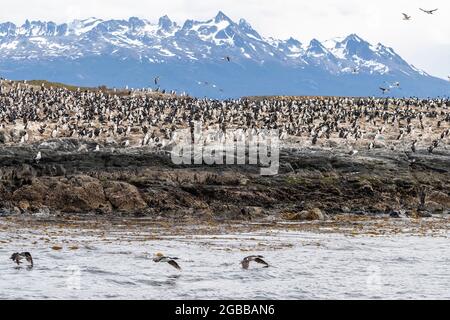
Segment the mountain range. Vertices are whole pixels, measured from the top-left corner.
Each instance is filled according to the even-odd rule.
[[[259,95],[328,95],[351,96],[383,96],[380,87],[390,89],[385,96],[450,96],[450,82],[432,76],[408,63],[391,48],[380,43],[373,45],[355,34],[322,42],[316,39],[303,43],[293,38],[282,40],[261,36],[244,18],[236,22],[220,12],[213,18],[206,21],[187,20],[183,25],[179,25],[167,16],[161,17],[157,23],[134,17],[124,20],[105,20],[93,18],[61,24],[39,21],[27,21],[20,27],[10,22],[0,23],[0,76],[9,79],[42,79],[84,86],[106,85],[112,87],[128,88],[158,87],[201,97],[205,96],[219,98]],[[159,77],[156,85],[155,77]]]

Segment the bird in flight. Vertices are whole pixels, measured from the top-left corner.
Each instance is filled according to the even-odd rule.
[[[13,253],[10,259],[14,261],[17,265],[20,265],[22,259],[26,259],[26,261],[30,263],[30,267],[33,267],[33,260],[31,254],[28,252],[24,252],[20,253],[16,252],[17,253]]]
[[[388,88],[380,87],[379,89],[381,90],[383,94],[384,94],[390,91]]]
[[[431,15],[432,14],[439,9],[428,10],[424,10],[426,9],[419,8],[420,10],[426,13]]]
[[[154,81],[155,85],[158,85],[160,77],[158,76],[154,78]]]
[[[405,21],[411,20],[411,16],[407,15],[409,14],[402,13],[403,15],[403,20],[407,20]]]
[[[231,57],[229,56],[227,56],[223,59],[226,60],[227,62],[231,62]]]
[[[253,261],[259,264],[263,264],[265,268],[269,267],[269,264],[262,259],[264,257],[259,255],[258,255],[256,256],[249,256],[244,258],[241,262],[242,268],[244,269],[248,269],[251,261],[252,262]]]
[[[161,253],[157,253],[153,259],[154,262],[157,263],[161,262],[170,264],[172,266],[178,270],[181,270],[181,268],[175,260],[176,260],[180,259],[176,257],[167,257],[165,256]]]
[[[395,82],[389,85],[389,89],[396,88],[400,88],[400,82],[396,81],[398,82]]]

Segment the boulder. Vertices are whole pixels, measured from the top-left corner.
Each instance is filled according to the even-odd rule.
[[[30,209],[30,205],[28,201],[27,200],[23,200],[18,203],[18,205],[19,209],[23,212],[28,211]]]
[[[145,210],[147,208],[147,204],[142,198],[140,194],[138,189],[134,186],[130,184],[124,182],[116,181],[111,181],[104,184],[104,190],[106,198],[110,202],[114,209],[120,211],[129,213],[133,213],[139,211]]]
[[[365,195],[372,196],[374,195],[374,190],[372,186],[368,183],[365,183],[367,184],[363,184],[360,188],[359,191],[365,194]]]
[[[13,193],[12,198],[16,203],[20,203],[20,202],[25,200],[34,205],[42,205],[49,191],[48,187],[40,180],[35,178],[31,180],[31,183],[22,187],[18,189]]]
[[[427,201],[425,206],[427,210],[428,210],[433,213],[443,213],[443,212],[447,207],[439,203],[432,201]]]
[[[431,210],[437,209],[437,211],[442,211],[448,208],[450,208],[450,195],[446,193],[438,191],[437,191],[430,193],[430,194],[427,198],[426,208],[427,206]]]
[[[31,183],[20,188],[14,192],[13,199],[19,206],[23,210],[27,210],[32,206],[34,210],[38,210],[45,205],[53,210],[59,210],[63,212],[74,213],[79,213],[95,211],[100,208],[107,208],[109,204],[104,194],[103,187],[99,180],[88,176],[80,175],[67,178],[61,178],[55,177],[39,179],[35,178],[31,179]]]
[[[397,211],[394,211],[390,212],[389,216],[392,218],[401,218],[401,216],[399,212]]]
[[[12,210],[5,208],[0,208],[0,217],[4,217],[9,216],[13,214]]]
[[[50,217],[51,213],[49,208],[45,207],[43,207],[39,209],[34,213],[34,216],[41,218],[46,218]]]
[[[351,209],[349,207],[345,206],[341,207],[342,214],[343,213],[351,213]]]
[[[432,215],[429,211],[425,210],[412,210],[414,211],[410,212],[410,217],[415,218],[431,218],[432,216]]]
[[[9,142],[8,136],[7,135],[4,131],[0,131],[0,144],[4,144]]]
[[[284,219],[292,221],[313,221],[318,220],[322,221],[326,219],[326,217],[319,208],[312,208],[314,209],[306,210],[302,211],[298,213],[288,213],[283,215]]]
[[[54,209],[58,209],[64,212],[82,213],[87,212],[94,211],[107,205],[107,201],[103,189],[103,187],[99,180],[88,176],[81,175],[63,179],[53,178],[50,180],[51,184],[50,188],[52,191],[46,200],[45,204]]]

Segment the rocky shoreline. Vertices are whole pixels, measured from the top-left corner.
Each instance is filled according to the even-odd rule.
[[[240,166],[174,165],[167,152],[154,152],[145,148],[118,148],[114,146],[104,146],[100,152],[93,152],[96,144],[74,139],[57,139],[38,144],[0,146],[0,215],[61,213],[110,215],[114,214],[183,219],[187,217],[203,220],[247,220],[270,217],[282,220],[323,220],[338,214],[376,215],[384,214],[394,218],[403,216],[418,217],[428,217],[434,214],[448,214],[450,210],[450,154],[446,151],[430,154],[425,152],[411,153],[381,149],[362,151],[355,157],[340,149],[284,148],[280,156],[280,173],[275,176],[259,176],[259,167],[247,165]],[[35,159],[37,151],[42,152],[42,159],[38,163]]]

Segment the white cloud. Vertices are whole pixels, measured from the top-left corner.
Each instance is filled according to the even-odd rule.
[[[178,0],[153,1],[133,0],[16,0],[12,1],[1,0],[0,21],[10,21],[21,24],[25,19],[36,20],[52,20],[56,22],[63,22],[79,18],[95,17],[107,19],[112,18],[125,18],[136,16],[156,21],[160,16],[167,14],[175,21],[182,23],[187,19],[205,20],[214,16],[220,9],[233,19],[246,18],[262,35],[283,38],[292,36],[305,43],[314,38],[324,40],[334,37],[355,33],[375,44],[379,42],[392,47],[408,61],[432,74],[445,78],[450,74],[450,0],[382,0],[372,1],[350,0],[321,0],[309,1],[287,0]],[[440,10],[434,15],[428,15],[419,11],[419,7]],[[412,21],[402,21],[402,11],[412,16]]]

